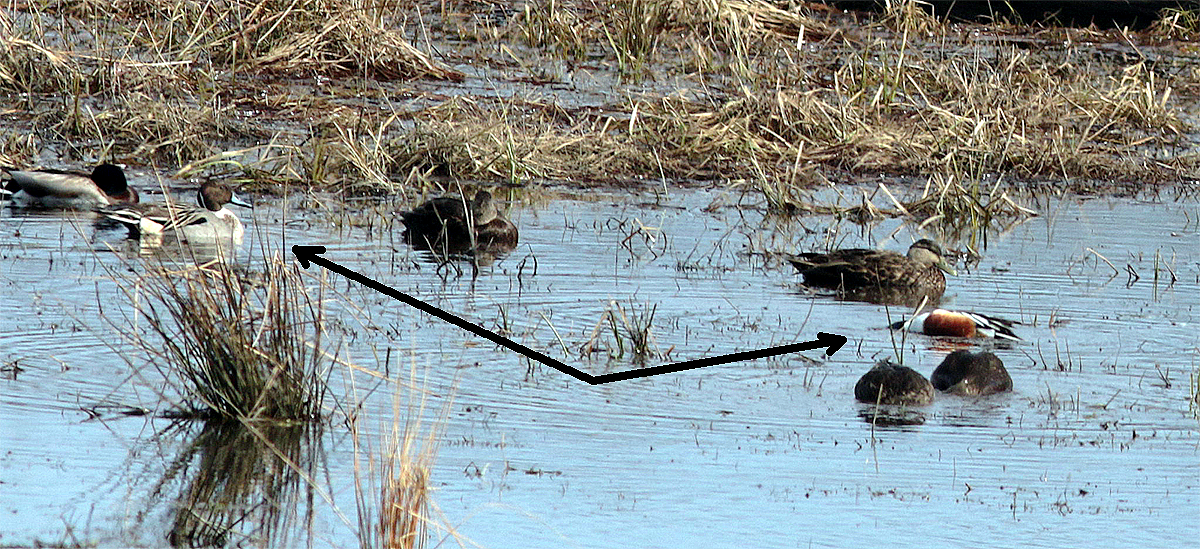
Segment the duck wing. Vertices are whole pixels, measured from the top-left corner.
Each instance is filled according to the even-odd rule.
[[[89,195],[101,195],[99,189],[88,175],[77,173],[55,170],[40,170],[34,171],[6,170],[12,181],[4,187],[12,192],[22,190],[31,197],[42,198],[49,196],[56,196],[68,198]]]
[[[891,279],[903,277],[895,271],[910,267],[907,258],[894,252],[866,249],[844,249],[828,253],[804,253],[788,258],[790,263],[805,277],[805,281],[813,285],[856,287],[872,285],[892,285]]]
[[[969,317],[976,325],[976,329],[986,336],[1001,339],[1007,339],[1021,342],[1021,338],[1014,333],[1012,327],[1021,323],[1016,321],[990,316],[972,312],[959,312]]]
[[[207,210],[199,207],[185,204],[137,204],[120,207],[101,208],[98,212],[106,217],[119,222],[133,229],[139,229],[143,232],[158,233],[163,233],[180,230],[184,227],[202,224],[208,222]]]

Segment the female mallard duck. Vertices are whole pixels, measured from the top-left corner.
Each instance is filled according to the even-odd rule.
[[[913,369],[893,363],[889,360],[882,360],[858,380],[854,391],[855,397],[858,401],[869,403],[922,406],[930,404],[933,399],[933,387],[923,375]]]
[[[402,213],[401,220],[406,228],[404,239],[415,248],[427,250],[443,255],[471,252],[481,254],[496,254],[511,251],[518,242],[518,231],[514,224],[500,214],[489,191],[479,190],[471,201],[458,197],[439,197],[426,202],[411,211]]]
[[[965,350],[960,350],[949,354],[931,375],[932,386],[941,391],[965,396],[988,395],[1012,390],[1013,386],[1012,380],[1000,359],[992,353],[986,352],[973,353]]]
[[[816,286],[842,289],[848,291],[863,289],[894,289],[920,291],[939,297],[945,290],[945,280],[943,271],[956,275],[952,267],[945,261],[941,247],[930,239],[921,239],[911,245],[907,257],[894,252],[869,249],[846,249],[825,253],[803,253],[788,259],[804,277],[806,283]]]
[[[96,166],[90,174],[51,170],[16,170],[8,168],[3,169],[11,178],[0,193],[10,195],[15,205],[53,208],[82,208],[139,203],[138,191],[128,185],[126,177],[121,167],[108,163]]]
[[[1021,339],[1013,332],[1012,326],[1018,322],[965,311],[952,311],[941,309],[934,309],[933,311],[921,313],[906,321],[897,322],[890,325],[893,330],[902,330],[936,336],[975,337],[1005,339],[1017,341]]]

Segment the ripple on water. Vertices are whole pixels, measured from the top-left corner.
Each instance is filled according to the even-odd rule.
[[[624,195],[589,202],[564,200],[513,213],[523,241],[509,257],[461,277],[400,246],[399,229],[333,233],[327,222],[277,224],[307,216],[262,203],[250,219],[249,263],[296,243],[328,245],[326,257],[576,366],[598,373],[639,367],[614,337],[614,317],[654,313],[652,333],[659,352],[650,365],[813,339],[818,330],[848,335],[850,342],[832,358],[817,351],[591,387],[333,276],[327,313],[348,331],[339,356],[403,380],[415,364],[436,409],[454,391],[434,476],[438,506],[462,535],[483,546],[679,547],[686,546],[862,546],[886,538],[895,546],[1077,546],[1094,544],[1101,530],[1105,545],[1178,545],[1199,535],[1200,488],[1194,470],[1200,438],[1188,405],[1188,377],[1196,371],[1200,250],[1194,203],[1149,203],[1118,199],[1054,199],[1045,216],[993,236],[980,264],[950,280],[944,305],[1020,320],[1021,343],[993,346],[1014,379],[1014,392],[976,400],[941,395],[909,425],[872,424],[870,407],[853,401],[852,386],[874,361],[903,348],[906,363],[926,375],[957,345],[912,334],[895,344],[886,326],[901,310],[806,295],[790,267],[775,265],[746,243],[774,242],[770,249],[817,249],[822,234],[763,233],[760,210],[714,207],[718,192],[676,190],[661,199],[669,208],[630,203]],[[0,219],[8,241],[0,251],[0,284],[17,299],[0,299],[0,361],[21,360],[28,370],[4,385],[0,409],[7,455],[0,458],[7,503],[1,510],[22,526],[0,530],[9,539],[54,538],[66,519],[80,525],[88,507],[137,508],[139,487],[123,481],[127,468],[153,472],[167,461],[146,441],[154,427],[139,420],[88,422],[76,403],[118,401],[153,407],[158,400],[150,381],[130,374],[126,347],[110,348],[111,328],[98,315],[125,313],[102,276],[118,257],[92,253],[91,232],[64,228],[63,219],[7,211]],[[391,422],[392,391],[365,375],[335,370],[338,395],[363,401],[361,424],[369,429]],[[341,510],[352,509],[353,451],[343,431],[328,429],[328,477]],[[840,227],[843,246],[872,246],[899,226],[891,220],[875,227]],[[326,509],[319,520],[333,546],[354,543],[351,531]],[[1169,261],[1179,280],[1153,282],[1155,253]],[[129,519],[114,511],[91,528],[120,533]],[[914,235],[903,228],[885,248],[902,250]],[[1142,276],[1132,282],[1089,251]],[[826,227],[830,219],[808,218],[806,227]],[[582,354],[592,337],[602,353]],[[16,474],[32,461],[35,474]]]

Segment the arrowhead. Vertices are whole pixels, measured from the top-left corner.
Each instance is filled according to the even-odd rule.
[[[293,245],[292,250],[298,259],[302,267],[306,269],[310,267],[310,259],[322,254],[326,252],[326,247],[317,245]]]
[[[833,334],[818,332],[817,336],[817,340],[827,345],[826,355],[830,356],[836,352],[847,342],[847,338],[844,336]]]

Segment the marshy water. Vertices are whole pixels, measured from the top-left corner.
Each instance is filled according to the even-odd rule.
[[[329,424],[301,435],[267,435],[275,449],[233,444],[239,435],[199,424],[119,415],[130,407],[161,409],[160,380],[116,330],[135,330],[131,303],[115,287],[109,269],[128,272],[123,230],[96,229],[88,215],[0,212],[0,319],[0,434],[0,546],[76,542],[103,547],[167,546],[208,513],[247,516],[215,545],[354,547],[356,451],[344,418],[354,415],[367,445],[380,446],[379,431],[391,429],[396,392],[404,415],[415,394],[381,382],[380,376],[423,385],[427,422],[445,410],[433,474],[435,519],[455,533],[433,529],[434,542],[491,547],[729,547],[862,546],[883,538],[895,546],[1184,546],[1200,536],[1200,422],[1192,405],[1200,363],[1200,206],[1195,198],[1164,193],[1120,197],[1062,196],[1029,201],[1041,215],[989,233],[982,259],[951,277],[941,305],[1018,320],[1019,344],[948,341],[910,334],[903,342],[885,327],[906,311],[810,294],[774,252],[877,245],[899,251],[924,234],[896,220],[861,226],[826,216],[768,217],[758,193],[675,188],[511,203],[508,215],[522,231],[518,249],[475,273],[467,261],[441,267],[404,245],[387,205],[348,206],[345,212],[314,209],[302,198],[266,202],[241,215],[249,229],[240,260],[251,272],[297,243],[326,245],[326,258],[595,374],[639,367],[622,322],[650,324],[652,365],[814,339],[818,331],[845,335],[850,342],[832,357],[813,351],[591,387],[315,267],[304,276],[328,278],[327,320],[337,328],[340,360],[330,375]],[[904,362],[927,376],[946,354],[965,345],[991,349],[1005,362],[1016,388],[1009,394],[977,399],[939,395],[932,406],[907,410],[908,425],[873,420],[872,407],[854,402],[853,383],[877,360],[902,352]],[[298,467],[273,465],[278,451]]]

